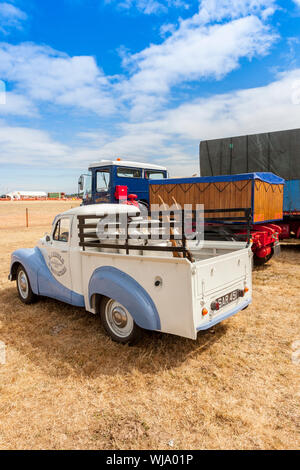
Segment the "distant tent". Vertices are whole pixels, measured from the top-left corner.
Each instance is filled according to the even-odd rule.
[[[7,197],[11,199],[18,200],[24,199],[27,198],[45,198],[47,197],[47,193],[42,191],[12,191],[14,192],[7,193],[6,196]]]

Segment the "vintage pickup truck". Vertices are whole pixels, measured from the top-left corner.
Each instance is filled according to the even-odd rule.
[[[18,249],[12,254],[9,280],[16,280],[18,293],[22,302],[29,304],[41,296],[50,297],[99,315],[106,331],[112,339],[121,343],[129,343],[137,340],[143,329],[168,333],[196,340],[198,331],[208,329],[245,308],[251,303],[252,289],[252,254],[250,241],[218,240],[205,240],[199,245],[198,241],[183,239],[175,242],[174,230],[167,240],[160,236],[158,240],[132,239],[121,239],[119,229],[114,240],[100,239],[97,227],[109,214],[116,214],[119,219],[125,214],[128,225],[141,219],[139,209],[131,205],[99,204],[79,207],[57,215],[54,220],[51,234],[43,237],[33,249]],[[159,220],[159,230],[163,230],[164,224]]]

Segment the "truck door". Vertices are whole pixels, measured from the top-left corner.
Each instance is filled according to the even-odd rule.
[[[70,248],[71,226],[72,217],[62,216],[57,219],[54,225],[52,233],[50,238],[50,242],[46,245],[45,254],[46,262],[53,277],[49,279],[40,276],[39,288],[41,295],[53,297],[67,302],[71,301],[72,279],[70,269]],[[52,282],[54,278],[60,284]]]
[[[139,200],[148,200],[148,183],[143,178],[143,171],[141,168],[120,166],[115,168],[115,176],[114,180],[116,185],[126,186],[128,195],[131,194],[136,194]]]
[[[94,195],[95,193],[94,202],[97,203],[109,203],[113,202],[111,199],[111,167],[106,167],[108,168],[103,168],[96,170],[94,181]]]

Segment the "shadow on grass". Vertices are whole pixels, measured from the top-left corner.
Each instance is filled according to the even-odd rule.
[[[271,268],[272,270],[272,268],[271,264],[267,264],[271,262],[272,261],[270,261],[265,264],[261,265],[254,265],[253,267],[253,271],[258,271],[256,272],[260,271],[261,273],[261,271],[266,272],[270,270]]]
[[[295,253],[300,254],[300,240],[299,243],[295,244],[288,244],[281,245],[281,249],[284,254],[285,250],[287,252],[295,251]]]
[[[94,377],[105,375],[115,375],[126,376],[134,370],[147,374],[154,374],[162,370],[170,369],[178,367],[189,358],[197,358],[201,362],[201,354],[213,346],[226,332],[227,327],[223,324],[218,325],[212,330],[200,332],[196,341],[157,332],[147,332],[136,346],[121,345],[110,340],[105,333],[98,317],[78,308],[47,298],[41,298],[35,304],[29,305],[22,304],[17,295],[15,287],[2,290],[0,304],[1,340],[5,341],[8,346],[17,349],[21,355],[51,376],[60,377],[75,375]]]

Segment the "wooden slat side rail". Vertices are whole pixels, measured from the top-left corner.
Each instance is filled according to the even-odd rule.
[[[197,217],[204,217],[204,232],[212,232],[214,236],[218,239],[224,235],[224,231],[229,230],[229,235],[231,230],[237,227],[240,229],[246,227],[245,234],[241,234],[240,239],[245,239],[249,246],[251,235],[251,223],[252,221],[250,208],[222,209],[226,214],[235,213],[244,213],[244,217],[239,216],[235,217],[225,217],[222,221],[217,217],[221,209],[206,209],[203,211],[191,211],[191,217],[186,219],[183,210],[174,210],[172,219],[168,211],[159,211],[159,219],[155,221],[155,227],[166,228],[172,227],[171,234],[157,233],[152,240],[161,240],[173,242],[171,240],[181,241],[181,246],[175,245],[171,246],[139,245],[130,244],[130,227],[131,217],[127,216],[127,222],[124,233],[114,235],[114,238],[124,240],[123,244],[114,244],[105,241],[99,239],[96,231],[84,231],[97,228],[97,224],[86,223],[86,220],[101,218],[96,215],[89,216],[81,215],[78,216],[79,244],[85,251],[85,247],[108,248],[112,248],[118,250],[126,250],[126,254],[133,250],[136,251],[150,251],[182,253],[184,257],[190,257],[186,243],[186,235],[184,229],[185,220],[189,221],[190,227],[196,227]],[[149,213],[149,219],[136,222],[136,228],[140,228],[139,225],[145,228],[145,223],[149,228],[153,227],[153,220],[151,220],[154,214]],[[145,240],[149,239],[148,234],[142,234],[138,239]],[[181,228],[180,234],[174,233],[174,228]],[[162,221],[161,218],[170,217],[167,223]],[[180,214],[180,221],[173,217]],[[206,217],[206,213],[214,216],[212,217]],[[196,234],[195,229],[192,233]]]

